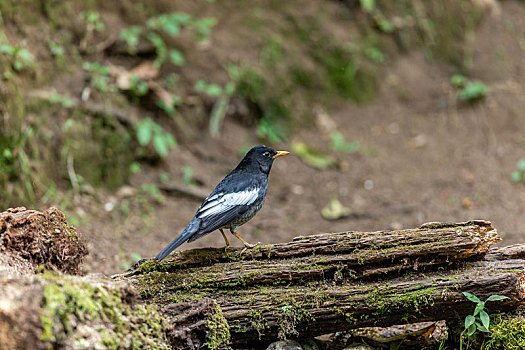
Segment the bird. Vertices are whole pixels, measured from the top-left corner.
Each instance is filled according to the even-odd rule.
[[[171,252],[184,243],[197,240],[218,229],[221,233],[226,243],[226,248],[231,246],[223,229],[229,229],[232,234],[242,242],[248,250],[256,246],[247,242],[236,232],[237,228],[253,218],[261,208],[264,202],[268,186],[268,177],[273,163],[276,158],[289,154],[287,151],[276,151],[270,147],[263,145],[257,145],[250,149],[240,162],[214,189],[202,203],[186,228],[154,258],[159,261],[164,260]]]

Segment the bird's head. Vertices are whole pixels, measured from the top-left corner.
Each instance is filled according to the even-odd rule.
[[[268,174],[270,170],[274,160],[278,157],[288,154],[290,152],[284,151],[276,151],[270,147],[263,145],[258,145],[250,149],[243,159],[239,165],[239,167],[248,168],[259,169],[264,173]]]

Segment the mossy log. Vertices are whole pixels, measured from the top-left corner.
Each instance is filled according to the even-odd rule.
[[[230,342],[237,345],[264,343],[280,338],[313,336],[337,331],[370,326],[385,326],[410,322],[446,319],[470,312],[473,304],[462,296],[463,290],[485,298],[494,293],[510,297],[496,306],[502,310],[513,308],[523,303],[525,295],[524,275],[524,261],[520,259],[498,259],[506,255],[503,249],[496,249],[487,261],[482,256],[489,251],[489,247],[501,238],[486,220],[450,224],[427,224],[417,229],[393,231],[330,233],[296,238],[291,242],[262,246],[250,251],[235,249],[198,249],[175,253],[166,262],[147,261],[127,277],[136,286],[144,300],[164,306],[164,312],[178,318],[172,324],[172,330],[198,338],[202,328],[195,326],[193,334],[191,322],[173,310],[180,310],[182,305],[186,308],[202,300],[214,300],[222,311],[224,323],[228,323]],[[195,319],[196,310],[190,315],[195,325],[207,316]]]
[[[251,250],[231,249],[200,249],[177,252],[164,262],[146,261],[137,269],[114,280],[99,276],[69,276],[52,274],[22,263],[31,257],[6,248],[0,254],[0,337],[7,340],[0,343],[0,349],[25,348],[186,348],[259,347],[280,338],[310,338],[317,335],[370,326],[388,326],[402,323],[455,318],[472,312],[474,305],[461,294],[465,291],[486,299],[490,294],[501,294],[510,298],[486,306],[491,311],[512,309],[524,303],[525,289],[525,245],[489,249],[500,238],[488,221],[473,221],[453,224],[428,224],[416,229],[394,231],[329,233],[297,238],[290,242],[263,246]],[[55,226],[45,224],[47,219],[43,217],[42,225],[27,225],[28,237],[43,244],[43,252],[52,241],[38,239],[57,232]],[[13,242],[9,227],[5,226],[0,235],[4,247],[11,247]]]
[[[229,249],[208,248],[176,252],[162,263],[152,260],[143,263],[138,270],[132,271],[129,275],[143,274],[154,272],[169,272],[170,283],[174,289],[190,289],[194,287],[225,287],[257,285],[276,282],[287,283],[298,280],[327,278],[337,272],[338,275],[350,275],[354,279],[363,278],[406,270],[415,270],[426,265],[441,266],[486,252],[490,246],[499,241],[500,237],[489,222],[480,220],[463,223],[447,224],[425,224],[421,228],[393,231],[324,233],[316,235],[295,237],[291,242],[263,245],[251,250],[237,248]]]

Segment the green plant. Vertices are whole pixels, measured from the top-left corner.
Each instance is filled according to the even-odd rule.
[[[142,184],[139,189],[139,193],[140,195],[144,195],[155,201],[159,203],[161,203],[164,201],[164,197],[161,192],[159,188],[154,184]]]
[[[86,11],[80,13],[81,17],[85,24],[85,31],[84,36],[81,41],[79,46],[80,50],[90,54],[93,50],[91,46],[95,41],[94,38],[95,32],[101,32],[105,29],[105,25],[102,21],[100,15],[97,11]]]
[[[458,95],[458,99],[462,101],[471,101],[479,99],[485,96],[489,93],[489,89],[484,83],[477,81],[470,81],[466,79],[463,75],[459,74],[454,74],[451,78],[451,84],[459,88]]]
[[[131,54],[135,54],[137,50],[137,47],[139,43],[141,32],[142,34],[143,28],[140,26],[130,26],[132,27],[122,29],[119,34],[119,39],[122,40],[127,44],[128,50]]]
[[[53,90],[49,98],[49,102],[52,104],[59,104],[66,108],[70,108],[74,106],[74,102],[68,96],[60,94],[55,90]]]
[[[143,80],[136,74],[132,74],[130,78],[130,81],[128,89],[131,94],[136,97],[140,97],[145,95],[149,92],[149,87],[147,83]]]
[[[226,114],[230,100],[236,90],[236,84],[233,79],[223,87],[216,84],[210,84],[203,80],[196,81],[195,90],[205,93],[211,97],[218,97],[218,99],[214,105],[210,116],[209,131],[211,136],[217,138],[220,134],[221,126]],[[229,71],[233,71],[232,66],[236,69],[236,66],[230,65]],[[229,77],[233,77],[231,73]]]
[[[479,99],[487,95],[489,91],[488,87],[482,82],[475,81],[473,82],[467,82],[464,87],[460,90],[458,94],[458,98],[462,101],[470,101]]]
[[[48,41],[48,47],[51,53],[55,58],[58,66],[61,67],[65,66],[66,62],[65,57],[65,51],[64,46],[58,44],[52,41]]]
[[[479,298],[472,294],[467,292],[463,292],[463,295],[469,300],[476,304],[473,314],[466,316],[464,324],[464,329],[460,335],[460,349],[463,349],[463,339],[465,335],[469,338],[473,336],[477,331],[485,332],[486,333],[490,333],[490,318],[489,314],[485,311],[485,303],[491,301],[497,301],[506,299],[509,297],[498,295],[492,295],[488,297],[485,301],[481,301]]]
[[[331,168],[335,168],[339,167],[339,163],[336,158],[317,149],[312,148],[302,142],[293,142],[291,146],[293,153],[299,156],[300,159],[306,164],[314,168],[320,169]]]
[[[211,29],[217,22],[216,18],[212,18],[211,17],[207,18],[203,18],[198,20],[194,22],[192,26],[196,29],[198,35],[197,38],[199,41],[203,40],[207,38],[211,30]]]
[[[2,202],[4,206],[9,205],[13,193],[17,198],[32,203],[36,202],[35,185],[40,185],[40,181],[34,174],[34,170],[31,165],[29,153],[31,149],[33,140],[37,137],[39,126],[38,124],[34,126],[22,124],[19,128],[7,129],[0,130],[0,149],[2,150],[0,154],[0,186],[4,187]],[[17,182],[22,186],[14,186],[10,191],[8,184]]]
[[[364,12],[370,13],[374,11],[375,9],[375,0],[360,0],[360,4]]]
[[[182,182],[188,185],[195,185],[195,181],[193,178],[194,171],[193,170],[190,166],[184,166],[183,168],[182,166],[181,173],[182,173],[181,178]]]
[[[179,12],[169,13],[147,19],[145,28],[138,26],[133,26],[122,30],[119,34],[119,39],[124,41],[128,45],[128,50],[131,54],[135,54],[142,34],[145,33],[146,39],[150,41],[155,48],[156,57],[154,61],[154,67],[160,69],[169,57],[171,63],[177,66],[182,66],[185,62],[184,56],[180,50],[169,47],[161,34],[164,33],[172,37],[180,35],[182,28],[186,27],[195,29],[199,41],[205,39],[209,34],[212,28],[218,21],[214,18],[204,18],[196,20],[192,18],[189,14]]]
[[[159,156],[164,157],[167,155],[170,148],[174,148],[176,144],[175,138],[169,133],[165,131],[163,127],[155,122],[150,118],[145,118],[138,123],[136,131],[137,133],[137,140],[141,146],[146,146],[151,142],[155,150]]]
[[[190,28],[195,30],[197,35],[197,40],[202,40],[208,36],[212,26],[218,21],[214,18],[193,19],[189,14],[179,12],[169,13],[149,18],[146,22],[145,26],[133,26],[123,29],[119,34],[119,39],[125,42],[128,48],[128,52],[132,54],[136,54],[141,37],[145,37],[155,48],[155,58],[153,64],[154,69],[161,69],[167,61],[176,66],[182,66],[186,63],[183,53],[178,49],[171,47],[165,39],[165,36],[176,37],[180,34],[183,28]],[[171,93],[171,99],[164,97],[155,102],[157,106],[176,121],[178,126],[186,128],[182,120],[178,116],[176,106],[181,105],[181,99],[177,94]],[[148,90],[147,84],[139,79],[135,79],[130,86],[130,91],[136,96],[142,96],[146,94]],[[164,87],[170,90],[175,89],[178,75],[172,73],[165,80]],[[219,95],[224,91],[221,89],[217,89],[218,85],[210,84],[212,86],[205,90],[211,94]]]
[[[217,97],[223,94],[223,88],[220,86],[216,84],[210,84],[203,80],[200,80],[195,83],[195,86],[194,86],[197,91],[205,92],[207,94],[212,97]]]
[[[257,124],[256,131],[257,136],[263,138],[267,139],[270,143],[278,143],[284,141],[284,136],[282,131],[281,131],[276,123],[275,118],[268,117],[264,117],[259,120]]]
[[[105,26],[100,17],[99,13],[95,11],[85,11],[87,12],[82,12],[81,15],[82,19],[86,22],[86,31],[88,32],[97,31],[99,32],[104,30]]]
[[[0,31],[0,53],[8,56],[9,60],[13,67],[16,71],[20,71],[24,69],[34,67],[34,57],[31,52],[24,48],[19,46],[14,46],[9,43],[4,35]]]
[[[181,100],[179,96],[175,94],[171,94],[171,100],[167,101],[160,99],[159,98],[156,102],[156,106],[160,108],[162,110],[169,116],[173,118],[177,117],[177,111],[176,106],[180,105],[181,104]]]
[[[465,84],[466,80],[465,76],[464,76],[460,74],[454,74],[451,78],[451,84],[457,87],[463,87]]]
[[[517,169],[513,172],[511,174],[511,180],[514,182],[521,182],[525,181],[525,158],[523,158],[519,160],[517,164]]]
[[[331,146],[334,151],[341,151],[347,153],[355,153],[359,148],[359,143],[357,142],[347,143],[344,138],[344,137],[340,132],[334,131],[330,134],[331,140]]]
[[[162,184],[166,184],[170,182],[171,178],[170,174],[167,172],[161,172],[163,173],[159,174],[159,180]]]
[[[107,93],[111,91],[116,91],[116,86],[110,82],[110,71],[108,67],[104,65],[97,62],[84,62],[83,68],[90,73],[90,83],[94,88],[103,93]]]

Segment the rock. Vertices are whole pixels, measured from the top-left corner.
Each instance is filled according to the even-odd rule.
[[[283,341],[278,341],[270,344],[266,350],[303,350],[303,349],[299,343],[295,341],[291,340],[281,340]]]

